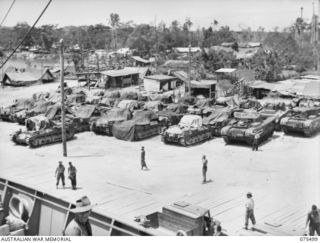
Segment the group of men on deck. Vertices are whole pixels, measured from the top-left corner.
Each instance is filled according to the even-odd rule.
[[[62,181],[62,185],[64,189],[65,187],[65,178],[64,171],[65,173],[65,168],[62,161],[59,161],[59,164],[56,170],[55,174],[56,180],[57,178],[56,185],[56,186],[58,190],[60,180]],[[76,188],[77,181],[76,183],[76,175],[77,171],[76,167],[71,163],[73,162],[69,162],[68,173],[68,177],[71,181],[72,189],[75,190],[76,190],[77,186]]]

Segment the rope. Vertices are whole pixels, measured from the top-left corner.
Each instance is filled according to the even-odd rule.
[[[34,28],[35,26],[38,22],[48,7],[52,1],[53,0],[49,0],[49,1],[43,10],[40,15],[32,26],[26,34],[22,40],[9,56],[8,56],[4,62],[0,67],[0,69],[3,67],[12,56],[22,44],[24,41],[28,36]]]
[[[8,15],[11,10],[11,9],[13,6],[16,0],[13,0],[12,4],[11,5],[5,15],[0,24],[1,27],[2,25],[6,19]]]

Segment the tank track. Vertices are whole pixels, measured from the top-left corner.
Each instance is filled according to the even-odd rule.
[[[113,124],[109,124],[106,126],[97,126],[95,122],[91,124],[90,131],[94,132],[95,134],[102,135],[113,136],[112,129]]]
[[[212,134],[210,129],[206,129],[202,131],[200,131],[197,135],[189,137],[184,136],[180,138],[179,137],[178,144],[184,146],[189,146],[203,142],[208,140],[212,138]],[[164,136],[162,136],[162,140],[165,144],[169,143],[166,139],[166,137]]]
[[[59,133],[54,133],[54,132],[51,134],[38,134],[34,136],[29,139],[28,143],[31,148],[34,148],[42,146],[48,144],[50,144],[63,141],[62,140],[62,136],[61,132]],[[67,129],[66,132],[66,139],[69,140],[73,138],[75,133],[74,134],[74,130]]]
[[[135,133],[134,140],[135,141],[137,141],[145,139],[150,137],[155,136],[160,134],[160,130],[161,128],[158,124],[156,125],[151,125],[149,128],[145,129],[141,130],[143,131],[138,131],[136,135]]]

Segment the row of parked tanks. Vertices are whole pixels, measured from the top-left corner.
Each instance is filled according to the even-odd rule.
[[[147,96],[132,92],[121,94],[116,92],[108,93],[96,90],[94,95],[88,94],[86,90],[73,89],[66,89],[66,129],[67,139],[72,139],[77,132],[90,131],[100,135],[114,136],[119,139],[130,141],[142,140],[160,134],[163,142],[188,146],[208,140],[215,136],[221,136],[226,143],[241,142],[251,144],[257,132],[260,136],[260,143],[272,136],[275,130],[281,130],[286,133],[299,132],[307,136],[311,136],[320,130],[320,108],[316,102],[308,103],[303,99],[287,102],[276,100],[269,101],[261,105],[256,99],[243,99],[237,102],[231,97],[220,98],[212,104],[212,100],[189,97],[181,98],[178,103],[172,103],[172,99],[165,95],[153,97]],[[26,126],[26,130],[19,130],[13,134],[12,139],[15,143],[36,147],[61,141],[61,100],[59,92],[34,94],[31,99],[18,99],[11,105],[0,109],[0,116],[3,121],[17,122]]]

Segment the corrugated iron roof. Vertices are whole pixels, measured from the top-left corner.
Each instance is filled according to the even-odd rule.
[[[139,74],[139,71],[130,69],[126,69],[126,68],[124,69],[116,70],[112,70],[102,71],[101,74],[104,75],[114,77],[126,76],[135,74]]]
[[[152,63],[148,60],[144,59],[139,56],[131,56],[133,59],[139,62],[141,62],[147,64]]]
[[[176,48],[172,48],[176,51],[182,53],[188,53],[189,51],[189,47],[174,47]],[[199,47],[191,47],[190,50],[191,53],[200,52],[201,52],[201,48]]]
[[[231,73],[235,71],[236,71],[236,69],[230,68],[222,68],[217,70],[214,72],[219,73]]]
[[[150,79],[159,81],[170,80],[176,79],[176,77],[172,76],[165,75],[159,74],[155,74],[157,75],[146,76],[145,79]]]
[[[217,81],[213,80],[202,80],[198,81],[192,80],[191,83],[191,87],[196,88],[210,88],[212,84],[213,85],[217,84]]]

